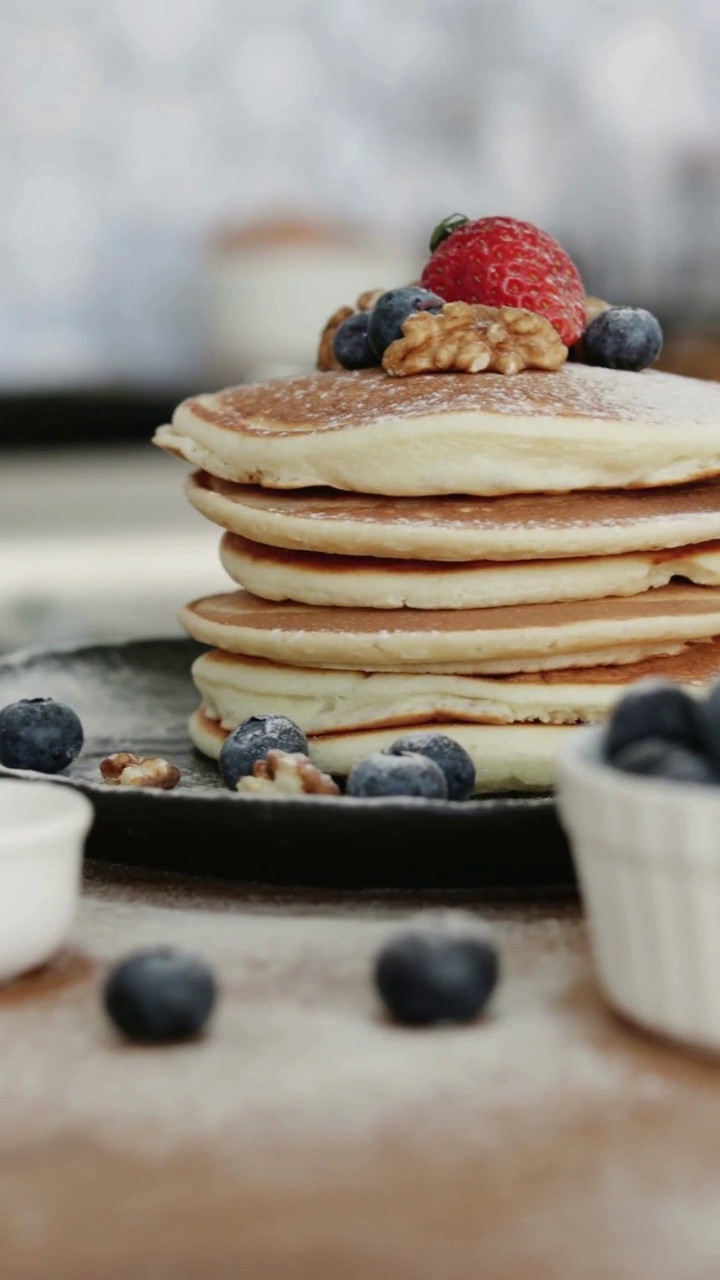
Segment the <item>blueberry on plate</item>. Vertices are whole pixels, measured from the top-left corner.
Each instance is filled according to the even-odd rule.
[[[656,737],[650,737],[629,743],[617,751],[612,758],[613,767],[636,775],[676,781],[706,784],[716,783],[720,780],[714,772],[710,761],[698,752],[680,744]]]
[[[107,1013],[117,1029],[130,1039],[148,1043],[167,1043],[189,1039],[198,1035],[205,1025],[215,1004],[217,993],[214,975],[208,965],[199,959],[170,948],[158,948],[134,953],[115,966],[108,976],[104,990],[104,1002]]]
[[[408,286],[387,291],[376,302],[370,314],[368,334],[370,345],[380,361],[387,347],[393,342],[402,336],[402,325],[409,315],[419,311],[428,311],[436,313],[444,306],[443,300],[437,295],[417,286]]]
[[[628,307],[611,307],[596,316],[590,323],[583,334],[582,341],[585,363],[621,370],[639,371],[653,364],[659,355],[663,344],[663,333],[657,318],[645,309]]]
[[[418,730],[404,734],[387,749],[391,755],[403,755],[409,752],[424,755],[438,765],[446,777],[448,800],[465,800],[471,795],[475,781],[475,767],[467,751],[457,742],[445,734],[434,731],[422,731]]]
[[[352,370],[366,369],[378,365],[379,361],[369,343],[368,330],[371,312],[361,311],[350,316],[338,327],[333,339],[333,351],[338,361],[345,369]]]
[[[375,965],[375,984],[390,1014],[398,1021],[415,1025],[467,1021],[477,1016],[486,1006],[498,980],[500,963],[495,948],[485,939],[441,934],[407,933],[390,940],[380,951]]]
[[[31,770],[54,775],[66,768],[80,753],[84,739],[82,723],[76,713],[68,706],[51,698],[40,697],[31,699],[24,699],[4,707],[0,712],[0,764],[8,768]]]
[[[434,761],[423,755],[408,753],[397,756],[379,752],[369,756],[354,766],[347,779],[346,793],[355,797],[376,797],[413,796],[431,799],[447,799],[447,784],[443,771]]]
[[[616,705],[606,732],[605,746],[607,754],[613,761],[617,752],[632,742],[652,737],[682,745],[691,750],[701,750],[700,727],[700,710],[694,699],[679,685],[668,681],[648,679],[637,682]]]
[[[284,716],[272,714],[251,716],[239,725],[225,740],[219,756],[219,768],[223,783],[229,790],[236,790],[239,778],[251,774],[255,762],[265,759],[269,750],[276,749],[286,752],[308,754],[309,748],[306,736],[296,723]]]

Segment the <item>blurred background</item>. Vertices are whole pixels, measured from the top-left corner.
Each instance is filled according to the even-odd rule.
[[[720,6],[714,0],[362,0],[0,0],[0,448],[0,648],[86,636],[103,639],[171,630],[179,600],[224,586],[213,531],[182,502],[182,468],[148,447],[151,430],[184,394],[224,383],[313,367],[318,329],[328,314],[366,288],[406,282],[423,262],[430,228],[447,213],[510,214],[537,222],[558,236],[580,264],[588,291],[618,302],[642,303],[660,314],[668,335],[664,364],[679,371],[720,378]]]

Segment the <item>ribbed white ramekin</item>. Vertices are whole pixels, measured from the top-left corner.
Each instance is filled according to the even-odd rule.
[[[602,729],[588,729],[572,735],[559,760],[558,794],[561,817],[569,837],[588,918],[593,950],[602,988],[613,1006],[645,1027],[702,1047],[720,1051],[720,787],[660,781],[622,773],[602,761]]]

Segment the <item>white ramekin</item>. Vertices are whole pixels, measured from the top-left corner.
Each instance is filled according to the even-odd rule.
[[[572,735],[560,757],[558,769],[558,801],[562,820],[569,837],[586,910],[599,981],[609,1001],[620,1011],[646,1028],[703,1048],[720,1051],[720,788],[650,779],[625,774],[602,762],[602,729],[587,729]]]
[[[65,939],[74,915],[79,895],[83,847],[92,821],[93,809],[88,799],[76,790],[51,783],[0,778],[0,982],[5,982],[48,961]]]

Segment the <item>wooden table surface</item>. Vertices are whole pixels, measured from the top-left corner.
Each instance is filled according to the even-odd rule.
[[[156,877],[92,867],[71,945],[50,969],[23,980],[0,995],[0,1274],[4,1277],[147,1280],[241,1277],[251,1280],[469,1280],[697,1280],[720,1276],[720,1069],[643,1037],[608,1013],[597,993],[578,907],[563,902],[488,904],[469,895],[425,900],[269,892]],[[483,918],[501,950],[505,975],[490,1017],[471,1027],[421,1031],[391,1027],[378,1011],[368,979],[372,956],[384,939],[422,913],[451,905]],[[167,1050],[120,1045],[104,1021],[97,994],[107,964],[136,947],[170,943],[205,955],[217,969],[223,994],[211,1031],[202,1042]]]

